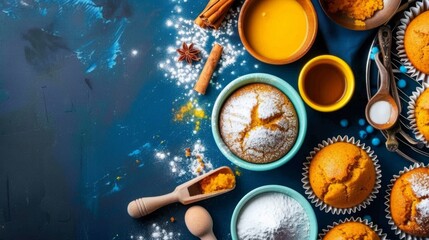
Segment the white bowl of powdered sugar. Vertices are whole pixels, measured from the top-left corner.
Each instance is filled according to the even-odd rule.
[[[237,205],[233,213],[231,221],[231,235],[233,240],[247,240],[262,239],[279,240],[283,239],[292,240],[315,240],[317,237],[318,226],[315,214],[311,206],[303,196],[294,190],[281,185],[267,185],[255,189],[244,196]]]

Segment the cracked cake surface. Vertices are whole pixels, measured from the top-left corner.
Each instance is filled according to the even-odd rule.
[[[328,205],[338,208],[347,208],[357,206],[369,197],[375,185],[376,175],[374,164],[372,160],[363,149],[353,144],[344,142],[336,142],[321,149],[313,158],[310,163],[309,170],[309,179],[311,187],[316,196]]]
[[[294,107],[286,95],[276,88],[270,85],[262,83],[253,83],[244,86],[235,91],[225,102],[222,107],[219,120],[220,133],[224,142],[233,153],[242,159],[254,163],[268,163],[278,160],[290,150],[294,144],[298,133],[298,121],[296,112]]]
[[[400,176],[395,182],[391,190],[390,203],[390,210],[392,218],[396,226],[403,231],[414,236],[425,237],[429,237],[429,168],[421,167],[409,171]]]

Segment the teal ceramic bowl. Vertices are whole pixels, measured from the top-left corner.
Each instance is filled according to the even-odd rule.
[[[244,75],[234,80],[223,89],[216,100],[213,108],[211,121],[212,125],[212,131],[216,144],[224,156],[234,164],[242,168],[255,171],[262,171],[274,169],[288,162],[299,150],[305,138],[307,126],[307,116],[304,104],[296,90],[290,85],[282,79],[269,74],[259,73],[254,73],[252,74]],[[262,164],[252,163],[244,160],[235,155],[224,142],[219,131],[219,117],[221,109],[224,103],[233,92],[243,86],[252,83],[263,83],[271,85],[283,92],[291,101],[296,111],[298,119],[298,133],[297,138],[292,148],[282,157],[274,162]]]
[[[284,186],[278,185],[266,185],[257,188],[251,191],[242,198],[237,205],[234,210],[231,221],[231,235],[233,240],[238,240],[237,231],[236,227],[238,218],[242,209],[247,203],[249,201],[259,194],[270,192],[282,193],[292,198],[298,202],[304,209],[308,217],[309,221],[309,240],[317,240],[318,228],[317,219],[313,209],[309,202],[300,194],[294,190]],[[302,240],[307,240],[306,238]]]

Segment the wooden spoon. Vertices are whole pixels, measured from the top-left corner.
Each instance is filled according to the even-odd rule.
[[[194,236],[198,237],[202,240],[216,240],[216,238],[213,232],[213,222],[211,217],[207,210],[200,206],[194,206],[190,208],[189,208],[185,214],[185,223],[188,229]]]
[[[233,190],[235,186],[229,189],[222,190],[209,193],[203,194],[200,186],[200,181],[209,176],[213,174],[221,172],[225,173],[229,173],[233,174],[232,170],[228,167],[224,166],[211,171],[182,184],[176,187],[174,191],[170,193],[161,196],[151,197],[145,197],[137,199],[129,203],[127,209],[130,216],[134,218],[138,218],[149,214],[163,206],[176,202],[179,202],[185,205],[210,198]]]
[[[376,64],[379,70],[380,74],[380,85],[379,89],[375,95],[369,100],[366,106],[365,113],[367,121],[375,128],[381,130],[385,130],[391,128],[395,124],[398,119],[399,113],[398,106],[393,98],[390,94],[389,88],[390,84],[390,75],[387,70],[381,62],[379,58],[379,53],[377,53],[375,57]]]

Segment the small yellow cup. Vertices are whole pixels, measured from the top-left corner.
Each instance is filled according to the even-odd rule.
[[[312,59],[303,66],[298,79],[298,84],[299,92],[302,98],[307,105],[316,110],[322,112],[330,112],[338,110],[347,104],[350,100],[353,94],[355,87],[355,82],[353,73],[349,65],[342,59],[332,55],[322,55]]]

